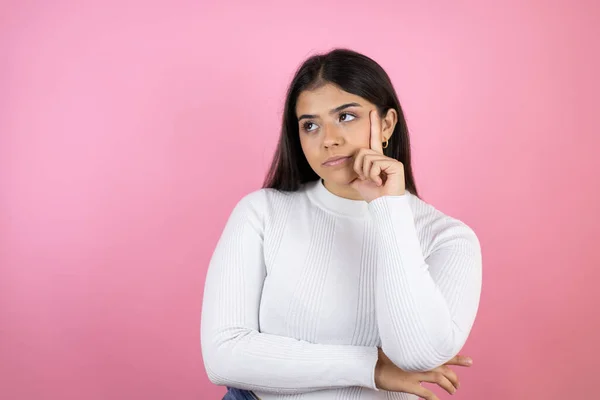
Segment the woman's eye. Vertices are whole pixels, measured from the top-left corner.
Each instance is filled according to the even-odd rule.
[[[304,130],[308,132],[310,132],[316,129],[316,124],[315,124],[311,122],[308,122],[304,124]]]
[[[350,121],[356,118],[355,117],[355,116],[351,114],[347,113],[342,113],[340,116],[340,120],[344,122]]]

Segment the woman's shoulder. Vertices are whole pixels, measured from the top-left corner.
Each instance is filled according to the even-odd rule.
[[[251,213],[261,217],[264,217],[275,212],[283,210],[290,207],[296,198],[302,194],[302,190],[292,192],[288,192],[270,188],[260,188],[243,195],[237,203],[233,212],[238,212]]]
[[[408,193],[408,199],[414,218],[415,226],[419,234],[423,247],[430,251],[448,245],[466,245],[466,248],[479,250],[479,241],[474,229],[461,219],[455,216],[450,215],[442,211],[432,204],[411,193]]]

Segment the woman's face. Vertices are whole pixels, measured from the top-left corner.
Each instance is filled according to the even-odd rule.
[[[363,98],[344,91],[332,84],[327,84],[317,89],[301,92],[298,98],[296,108],[296,115],[298,119],[301,147],[310,166],[324,181],[327,188],[337,194],[351,198],[356,196],[352,194],[349,185],[357,176],[353,169],[354,156],[362,148],[370,148],[370,124],[369,113],[377,107]],[[396,115],[395,110],[389,110],[387,116],[381,121],[382,136],[389,139],[394,128]]]

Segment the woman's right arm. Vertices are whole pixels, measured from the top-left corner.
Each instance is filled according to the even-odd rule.
[[[259,332],[259,308],[265,273],[263,250],[264,218],[266,207],[266,192],[258,191],[243,198],[234,209],[220,238],[210,262],[206,279],[201,319],[201,343],[204,362],[210,380],[217,385],[226,385],[242,389],[289,394],[352,386],[361,386],[375,390],[374,373],[378,357],[378,348],[344,345],[323,345]]]

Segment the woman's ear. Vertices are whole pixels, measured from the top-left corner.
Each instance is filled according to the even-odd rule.
[[[384,139],[389,140],[393,134],[395,126],[398,120],[397,113],[393,108],[389,108],[382,120],[382,135]]]

